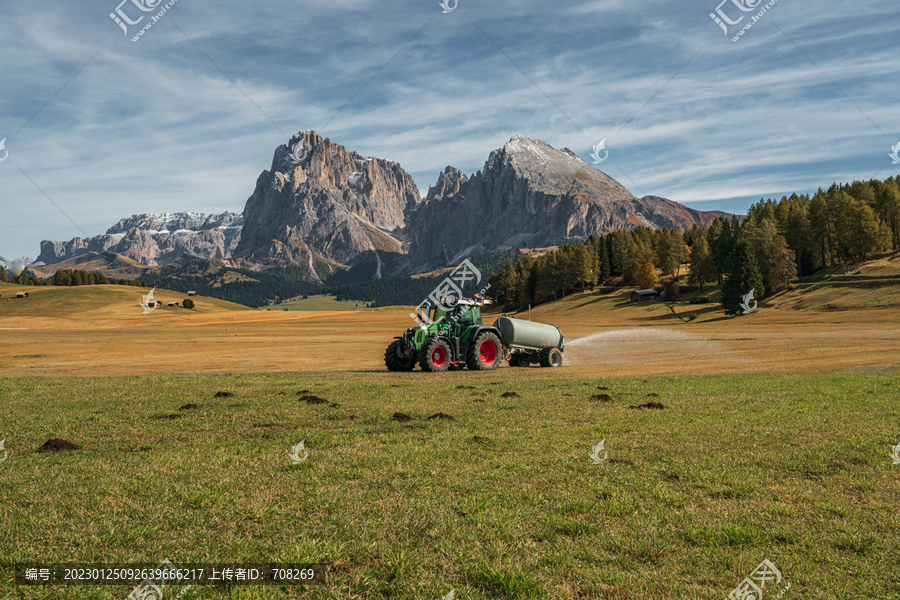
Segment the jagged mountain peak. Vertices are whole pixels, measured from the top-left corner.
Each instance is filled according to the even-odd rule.
[[[411,176],[397,163],[374,157],[367,157],[323,137],[315,131],[307,130],[293,135],[288,143],[278,147],[275,151],[271,168],[258,177],[256,189],[246,203],[244,211],[245,225],[242,240],[234,255],[264,264],[268,259],[306,263],[314,274],[316,260],[325,259],[346,265],[353,264],[367,253],[401,253],[405,251],[402,233],[407,214],[420,202],[418,190]]]

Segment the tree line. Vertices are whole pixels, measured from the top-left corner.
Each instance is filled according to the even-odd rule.
[[[102,273],[79,270],[61,269],[56,271],[52,277],[41,279],[30,276],[24,270],[10,279],[4,267],[0,266],[0,282],[7,282],[20,285],[43,286],[51,286],[107,285],[111,284],[144,287],[151,287],[147,284],[136,280],[109,278]]]
[[[689,265],[687,281],[700,286],[714,282],[722,285],[723,303],[728,314],[740,312],[740,301],[752,288],[757,299],[773,293],[779,285],[826,268],[831,268],[866,259],[872,252],[900,249],[900,177],[883,180],[859,181],[818,191],[813,196],[793,194],[778,201],[762,199],[750,207],[746,218],[716,219],[706,228],[695,224],[683,234],[677,230],[657,230],[641,227],[588,238],[581,243],[566,245],[536,258],[526,255],[505,264],[490,280],[496,300],[511,309],[542,303],[602,283],[610,284],[635,281],[655,281],[657,270],[671,281],[679,281],[683,265]]]

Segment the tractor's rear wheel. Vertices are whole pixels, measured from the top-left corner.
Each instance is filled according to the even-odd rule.
[[[541,367],[551,367],[553,368],[561,366],[562,362],[562,355],[558,348],[548,348],[541,351],[540,356],[540,361]]]
[[[420,364],[423,371],[434,372],[442,372],[447,370],[450,365],[451,353],[449,344],[445,341],[441,339],[435,339],[425,346],[422,357],[420,360]]]
[[[401,342],[398,340],[391,343],[386,350],[384,358],[386,367],[390,371],[410,371],[414,369],[416,364],[416,361],[412,359],[401,359],[397,352],[398,348],[401,346]]]
[[[518,355],[512,355],[508,362],[509,366],[512,367],[519,367],[523,366],[520,361],[520,356]]]
[[[503,351],[502,344],[498,336],[489,331],[480,334],[475,338],[474,342],[468,346],[466,359],[467,367],[471,370],[492,370],[499,367],[503,357]]]

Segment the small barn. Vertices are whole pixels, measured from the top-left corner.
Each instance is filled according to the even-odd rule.
[[[189,296],[196,296],[197,294],[197,292],[195,291],[188,291],[187,294]]]
[[[174,306],[175,307],[179,306],[179,303],[174,301],[168,303],[167,306],[172,307]]]
[[[30,295],[29,294],[28,292],[21,291],[23,292],[18,292],[16,295],[17,298],[26,298]]]
[[[639,290],[632,292],[631,297],[631,302],[639,302],[653,299],[658,297],[659,295],[657,291],[653,289],[645,289],[643,290]]]

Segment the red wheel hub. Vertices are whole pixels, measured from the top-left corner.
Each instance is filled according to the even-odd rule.
[[[439,347],[434,348],[431,354],[431,361],[436,367],[440,367],[444,365],[447,359],[446,351],[443,347],[437,346]]]
[[[479,357],[481,362],[486,365],[491,365],[496,361],[498,354],[496,344],[491,340],[486,340],[479,346]]]

